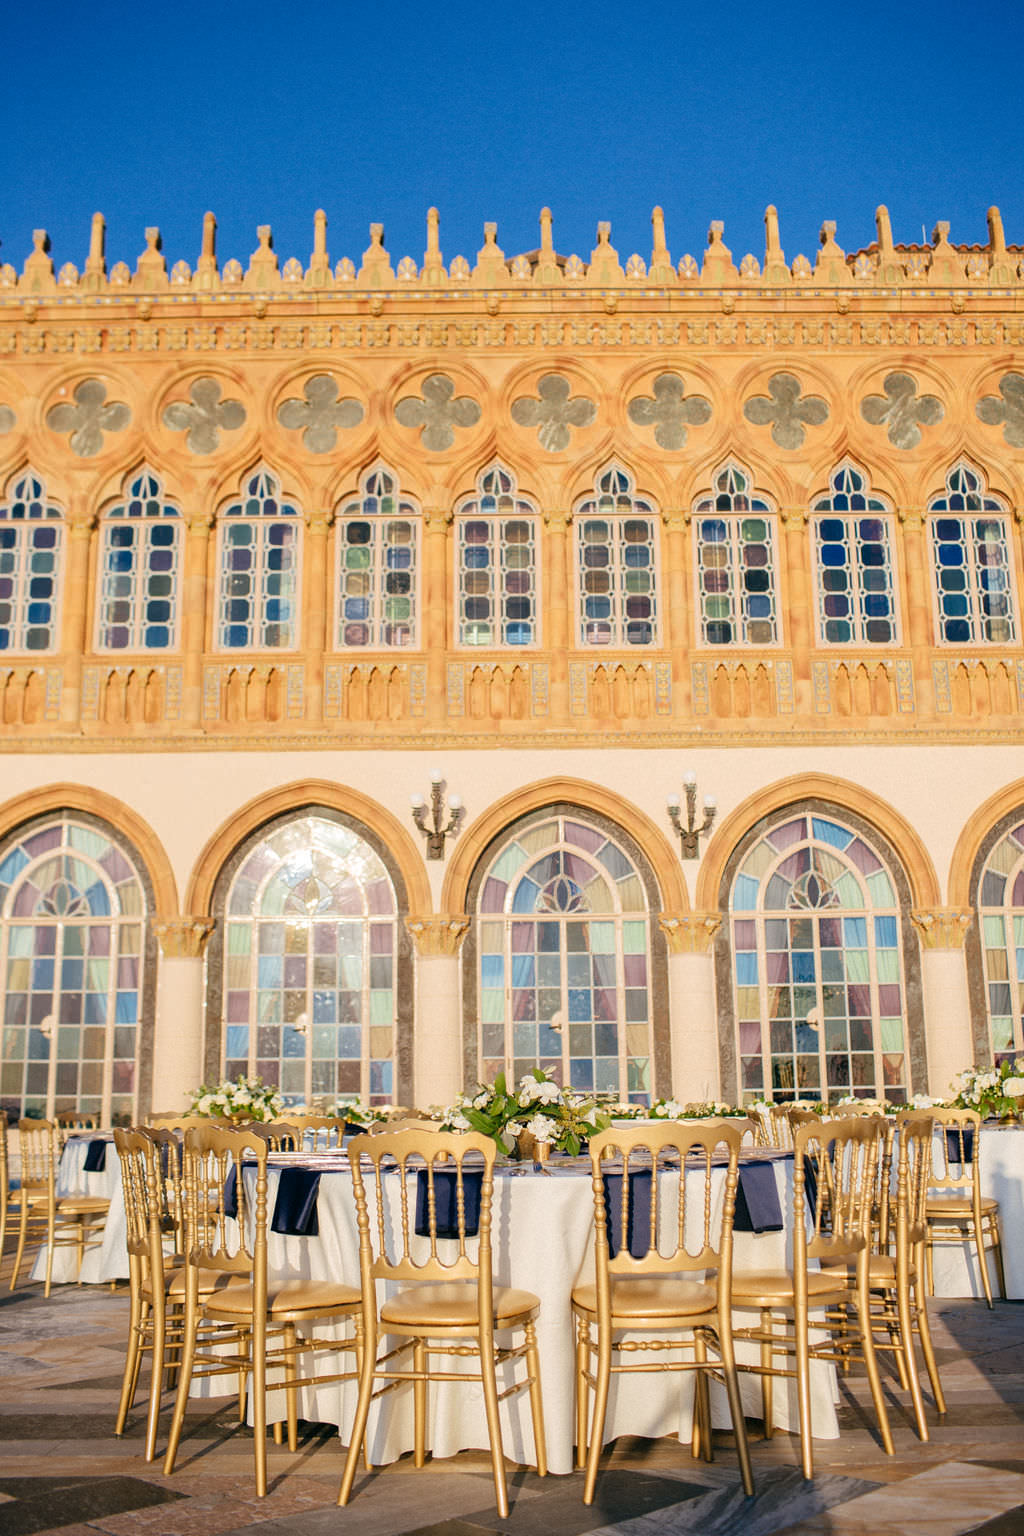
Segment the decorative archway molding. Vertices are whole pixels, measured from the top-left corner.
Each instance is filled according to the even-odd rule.
[[[517,790],[491,805],[457,840],[447,868],[441,894],[441,913],[447,917],[459,917],[467,911],[468,888],[475,868],[494,838],[524,815],[548,805],[577,805],[601,815],[630,834],[649,862],[658,885],[663,910],[676,914],[689,913],[690,902],[677,853],[653,821],[622,797],[603,786],[567,776],[542,780]]]
[[[821,800],[859,815],[886,839],[901,862],[909,882],[914,909],[933,910],[941,904],[940,889],[933,862],[921,838],[907,820],[887,802],[861,786],[825,773],[797,774],[767,786],[745,800],[719,825],[700,867],[697,884],[696,905],[699,910],[718,911],[724,872],[737,843],[763,818],[789,804],[809,800]]]
[[[154,903],[153,920],[157,923],[174,921],[179,915],[177,886],[171,862],[158,836],[144,819],[124,802],[101,791],[81,784],[57,783],[14,797],[0,805],[0,841],[25,823],[45,815],[66,811],[79,811],[95,816],[110,826],[113,831],[122,833],[144,864],[152,886]]]
[[[964,826],[957,841],[950,864],[949,881],[949,906],[969,908],[971,903],[971,885],[978,856],[989,833],[1004,817],[1019,809],[1024,810],[1024,779],[1018,779],[996,792],[973,813]]]
[[[421,852],[398,820],[377,802],[344,785],[321,780],[304,780],[277,788],[254,799],[241,808],[213,834],[198,857],[187,890],[187,911],[198,918],[211,918],[214,888],[220,871],[233,851],[253,832],[271,820],[292,811],[320,806],[339,811],[370,828],[391,852],[399,868],[413,912],[429,915],[434,908]]]

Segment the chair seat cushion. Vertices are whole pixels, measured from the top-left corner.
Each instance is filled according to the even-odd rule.
[[[929,1197],[926,1206],[926,1214],[929,1218],[946,1216],[969,1217],[973,1214],[973,1204],[971,1198],[951,1194],[947,1196],[937,1195]],[[987,1213],[997,1212],[1000,1204],[994,1197],[982,1196],[980,1204],[982,1212]]]
[[[652,1276],[613,1279],[611,1289],[612,1320],[625,1319],[638,1322],[643,1319],[659,1319],[692,1318],[715,1311],[717,1301],[716,1286],[707,1283]],[[597,1310],[597,1283],[586,1283],[573,1288],[572,1299],[577,1306],[592,1314]]]
[[[733,1304],[739,1307],[753,1307],[792,1306],[794,1299],[794,1279],[792,1273],[779,1272],[742,1272],[733,1275]],[[829,1298],[839,1298],[848,1293],[844,1272],[835,1265],[823,1271],[810,1271],[808,1275],[808,1293],[812,1305],[819,1305]]]
[[[409,1288],[401,1291],[381,1305],[380,1316],[382,1326],[392,1323],[403,1327],[428,1329],[434,1327],[475,1329],[479,1321],[478,1291],[476,1285],[456,1282],[437,1282]],[[497,1286],[492,1289],[494,1316],[497,1323],[528,1314],[540,1309],[538,1296],[524,1290]]]
[[[110,1202],[108,1198],[96,1196],[77,1195],[59,1198],[56,1203],[57,1214],[68,1215],[100,1214],[109,1210]]]
[[[302,1279],[268,1283],[267,1314],[283,1321],[307,1315],[312,1316],[348,1310],[361,1305],[361,1290],[340,1283]],[[204,1299],[204,1307],[213,1315],[239,1319],[252,1313],[254,1291],[247,1280],[231,1277],[223,1289],[214,1287],[213,1293]]]

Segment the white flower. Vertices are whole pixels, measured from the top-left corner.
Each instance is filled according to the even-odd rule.
[[[662,1108],[662,1114],[664,1118],[672,1119],[676,1119],[681,1117],[683,1113],[683,1107],[679,1102],[673,1099],[666,1100]]]
[[[925,1094],[917,1094],[912,1097],[910,1103],[912,1108],[919,1109],[927,1109],[939,1106],[942,1101],[931,1097]]]
[[[583,1118],[585,1122],[589,1124],[593,1127],[597,1126],[598,1113],[596,1106],[593,1106]]]
[[[489,1105],[490,1095],[488,1091],[484,1089],[471,1100],[471,1106],[476,1109],[484,1109]]]
[[[561,1090],[557,1084],[546,1079],[539,1081],[531,1076],[527,1076],[522,1079],[518,1101],[520,1107],[527,1108],[533,1103],[548,1104],[558,1103],[561,1095]]]
[[[212,1112],[213,1096],[209,1094],[205,1094],[196,1102],[196,1111],[201,1115],[208,1115]]]
[[[445,1118],[453,1131],[462,1132],[468,1132],[472,1130],[471,1123],[466,1117],[457,1111],[447,1113]]]
[[[526,1124],[525,1128],[539,1143],[549,1143],[555,1139],[558,1133],[558,1123],[547,1116],[537,1113]]]
[[[1003,1085],[1003,1091],[1006,1096],[1013,1098],[1019,1098],[1024,1096],[1024,1077],[1007,1077]]]

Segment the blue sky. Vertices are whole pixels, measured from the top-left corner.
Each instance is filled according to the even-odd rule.
[[[875,204],[889,204],[896,240],[914,240],[949,218],[953,241],[985,241],[988,204],[1001,206],[1009,242],[1024,241],[1020,129],[1024,7],[1012,0],[912,4],[704,3],[509,0],[484,7],[326,0],[307,8],[179,0],[171,7],[57,2],[11,6],[4,21],[6,80],[0,99],[0,260],[23,264],[35,226],[49,229],[55,259],[83,265],[93,210],[108,217],[108,260],[137,260],[148,224],[161,227],[166,256],[195,263],[205,209],[218,215],[220,260],[252,253],[258,224],[271,223],[279,256],[309,258],[315,207],[327,209],[331,258],[363,252],[371,220],[384,222],[389,251],[422,260],[427,206],[439,206],[444,257],[476,254],[490,219],[508,256],[536,245],[540,206],[553,207],[557,250],[589,256],[599,219],[609,219],[619,255],[650,254],[650,209],[663,204],[672,256],[701,252],[710,219],[722,218],[733,255],[763,254],[763,207],[778,204],[785,255],[814,254],[821,221],[835,218],[839,243],[850,250],[873,240]]]

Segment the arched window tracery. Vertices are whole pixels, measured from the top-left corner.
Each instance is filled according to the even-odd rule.
[[[181,521],[179,509],[166,499],[159,477],[145,469],[127,483],[124,498],[104,514],[101,543],[97,648],[102,651],[174,650],[178,643],[178,623],[181,574]]]
[[[348,501],[339,509],[336,525],[338,598],[336,636],[339,648],[369,647],[410,648],[418,644],[420,616],[419,607],[420,519],[417,504],[401,492],[397,476],[385,466],[377,465],[362,478],[359,497]]]
[[[812,502],[812,522],[817,576],[819,641],[824,644],[893,644],[897,639],[894,564],[891,529],[891,510],[884,500],[870,493],[866,473],[846,462],[830,476],[829,494]]]
[[[984,969],[984,994],[990,1047],[996,1061],[1024,1053],[1024,815],[1023,811],[992,847],[981,869],[977,900],[978,921]]]
[[[537,507],[518,492],[515,475],[498,463],[482,473],[477,479],[477,494],[459,503],[456,519],[457,557],[457,643],[464,646],[519,647],[537,645],[539,638],[539,592],[537,542]]]
[[[593,493],[577,505],[575,512],[577,579],[577,636],[580,646],[632,647],[656,645],[658,636],[656,508],[650,499],[637,495],[633,477],[621,467],[612,464],[597,477]]]
[[[946,479],[945,494],[931,499],[928,510],[932,544],[938,638],[941,643],[1013,643],[1017,634],[1011,554],[1008,536],[1006,510],[1001,500],[987,493],[983,476],[962,460],[953,467]]]
[[[217,634],[222,649],[294,649],[298,639],[298,605],[301,540],[301,519],[297,505],[281,497],[280,482],[268,469],[260,469],[247,479],[242,497],[225,507],[221,522],[220,585]]]
[[[754,494],[750,475],[732,460],[716,473],[711,495],[699,498],[693,506],[701,637],[706,645],[752,644],[771,645],[780,639],[777,589],[774,510],[767,500]]]
[[[63,544],[63,516],[59,508],[50,502],[43,479],[30,468],[14,478],[0,507],[0,652],[42,653],[55,650],[58,644],[57,623]]]

